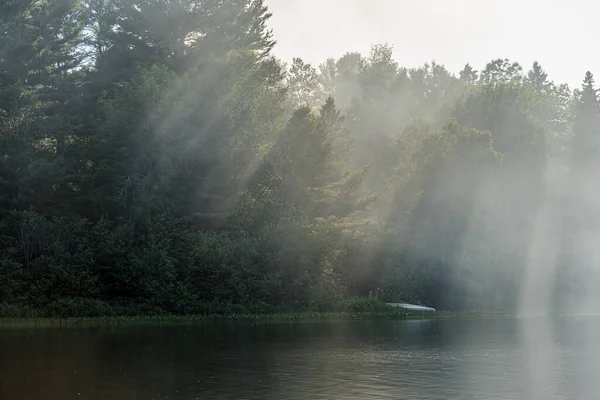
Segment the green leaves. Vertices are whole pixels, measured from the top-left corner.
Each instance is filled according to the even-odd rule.
[[[266,24],[270,16],[263,0],[59,0],[50,2],[14,1],[0,3],[0,190],[0,287],[0,304],[11,299],[60,313],[61,308],[75,314],[89,306],[95,314],[121,310],[187,313],[211,309],[206,304],[261,306],[335,308],[348,296],[375,293],[392,301],[420,299],[441,308],[483,304],[494,307],[514,304],[502,294],[517,293],[520,274],[527,264],[537,209],[543,201],[554,200],[561,177],[581,176],[597,159],[600,110],[592,74],[587,73],[582,89],[573,95],[567,85],[555,85],[537,61],[526,74],[519,63],[496,58],[478,72],[468,63],[457,76],[436,61],[409,68],[400,66],[390,45],[374,45],[368,55],[349,53],[315,67],[296,57],[287,71],[270,53],[275,43]]]

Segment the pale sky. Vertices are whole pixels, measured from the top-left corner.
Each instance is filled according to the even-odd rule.
[[[395,0],[265,0],[272,14],[270,26],[278,43],[274,53],[288,63],[294,56],[316,65],[330,57],[338,57],[349,51],[358,51],[367,56],[372,44],[388,43],[394,47],[396,59],[403,66],[412,67],[434,60],[456,73],[468,62],[480,71],[490,59],[507,58],[521,63],[526,71],[537,60],[556,83],[567,82],[572,88],[579,87],[586,71],[591,70],[596,76],[596,81],[600,84],[600,51],[598,45],[600,38],[600,3],[592,0]]]

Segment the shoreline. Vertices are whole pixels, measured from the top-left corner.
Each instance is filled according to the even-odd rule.
[[[393,320],[415,320],[438,319],[507,317],[514,316],[512,313],[498,312],[470,311],[448,311],[428,312],[402,311],[393,309],[373,312],[298,312],[262,314],[215,314],[193,315],[157,315],[90,317],[57,318],[53,317],[13,318],[0,318],[0,328],[35,327],[59,327],[92,326],[123,325],[167,325],[205,323],[235,322],[270,323],[330,322],[341,321],[372,320],[384,319]]]
[[[429,313],[421,313],[389,311],[391,312],[298,312],[263,314],[214,314],[192,315],[168,315],[89,317],[57,318],[50,317],[28,318],[0,318],[0,328],[14,326],[49,327],[53,326],[108,325],[137,325],[154,324],[158,325],[202,323],[237,322],[269,323],[290,322],[317,322],[383,319],[401,320],[416,319],[425,319],[433,316]]]

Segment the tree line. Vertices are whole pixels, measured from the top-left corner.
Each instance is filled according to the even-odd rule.
[[[93,315],[343,309],[356,297],[390,301],[419,301],[444,309],[516,309],[520,304],[526,272],[536,266],[539,273],[552,275],[552,301],[561,306],[584,296],[591,262],[596,210],[595,168],[599,152],[600,107],[592,73],[587,72],[580,90],[552,82],[537,61],[527,72],[520,64],[506,59],[491,60],[480,72],[468,64],[457,76],[435,61],[418,68],[401,68],[388,45],[373,45],[369,54],[349,53],[315,67],[297,57],[288,65],[272,55],[275,39],[266,24],[271,15],[262,0],[5,0],[0,7],[0,315]],[[536,233],[543,222],[552,226],[553,240]]]

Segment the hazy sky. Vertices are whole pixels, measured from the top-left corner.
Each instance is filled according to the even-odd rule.
[[[520,62],[526,70],[537,59],[553,80],[579,87],[586,70],[592,70],[600,83],[600,53],[595,46],[600,37],[599,4],[592,0],[505,0],[501,1],[491,0],[265,0],[273,15],[270,24],[278,44],[275,50],[276,55],[288,62],[296,56],[317,65],[328,57],[338,57],[348,51],[359,51],[367,55],[371,44],[388,43],[394,46],[396,58],[402,66],[415,66],[434,60],[445,65],[453,72],[458,72],[467,61],[479,70],[492,58],[507,58]]]

